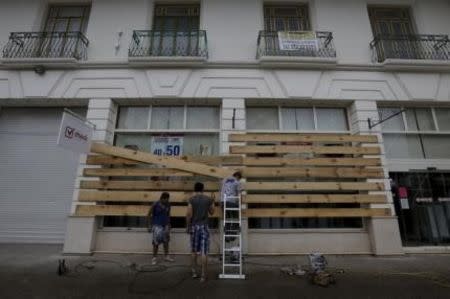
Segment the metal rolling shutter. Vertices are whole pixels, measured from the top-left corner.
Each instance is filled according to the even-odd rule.
[[[63,243],[67,218],[70,208],[78,161],[78,155],[61,149],[56,146],[56,140],[63,109],[57,108],[0,108],[0,242]]]

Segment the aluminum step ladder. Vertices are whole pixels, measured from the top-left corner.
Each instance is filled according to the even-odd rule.
[[[242,223],[242,208],[241,196],[226,196],[223,205],[223,220],[222,222],[223,226],[222,249],[222,273],[218,275],[220,279],[245,279],[245,276],[242,272],[243,265],[242,260],[242,235],[241,231]],[[237,203],[235,204],[230,204],[230,201]]]

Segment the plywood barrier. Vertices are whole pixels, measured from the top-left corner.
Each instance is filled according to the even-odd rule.
[[[229,141],[244,143],[244,145],[230,146],[231,155],[221,156],[200,156],[162,157],[143,152],[100,144],[93,144],[92,153],[87,158],[87,165],[100,165],[102,168],[84,168],[83,175],[90,178],[80,181],[79,202],[75,214],[81,216],[147,216],[150,204],[159,199],[162,192],[167,191],[171,194],[172,210],[172,217],[185,217],[187,200],[193,195],[192,191],[196,181],[202,181],[205,185],[206,194],[219,201],[219,192],[221,179],[240,169],[246,181],[242,186],[247,194],[242,197],[248,208],[243,211],[243,215],[250,218],[285,217],[361,217],[388,216],[390,209],[370,208],[369,204],[379,204],[386,203],[385,186],[383,181],[385,174],[379,155],[378,137],[371,135],[271,133],[249,133],[247,134],[229,134]],[[288,204],[293,207],[287,208],[278,204]],[[219,208],[216,208],[215,217],[219,216]]]

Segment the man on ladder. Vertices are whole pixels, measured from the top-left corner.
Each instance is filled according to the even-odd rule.
[[[242,190],[240,182],[242,176],[241,172],[237,171],[231,176],[224,179],[221,188],[221,195],[222,213],[223,217],[222,221],[223,225],[222,250],[222,274],[218,277],[223,278],[246,278],[242,273],[242,246],[241,223],[241,192]]]

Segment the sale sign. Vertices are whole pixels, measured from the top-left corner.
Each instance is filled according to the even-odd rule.
[[[151,151],[154,155],[167,156],[178,156],[182,155],[183,151],[183,136],[153,136],[151,142]]]
[[[61,123],[60,128],[57,144],[62,147],[77,153],[90,153],[90,146],[93,132],[93,128],[80,119],[68,113],[64,112]]]

